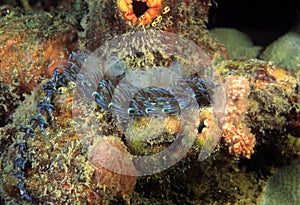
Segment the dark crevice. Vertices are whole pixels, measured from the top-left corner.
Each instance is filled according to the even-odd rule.
[[[137,18],[138,18],[144,14],[149,8],[146,4],[146,2],[137,1],[133,1],[132,5],[133,7],[133,11]]]
[[[263,1],[259,0],[247,0],[243,1],[237,0],[225,1],[219,0],[215,0],[210,9],[209,14],[208,28],[210,29],[218,27],[235,28],[249,35],[253,42],[257,45],[265,46],[272,42],[290,30],[299,27],[300,23],[300,1],[293,1],[289,0],[285,1],[277,1],[267,0]]]
[[[201,122],[198,127],[198,133],[201,133],[202,131],[206,126],[205,127],[204,122]]]

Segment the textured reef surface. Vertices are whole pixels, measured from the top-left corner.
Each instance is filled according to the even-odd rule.
[[[0,5],[0,170],[0,204],[284,204],[279,201],[288,198],[291,204],[299,204],[300,110],[300,86],[299,35],[291,32],[286,34],[265,48],[253,44],[247,35],[235,29],[222,28],[207,30],[209,10],[213,3],[208,0],[109,0],[29,1],[6,1]]]

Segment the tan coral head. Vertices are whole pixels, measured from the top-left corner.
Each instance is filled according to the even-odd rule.
[[[154,19],[159,16],[162,8],[162,1],[164,0],[117,0],[117,5],[120,13],[123,18],[132,25],[137,25],[141,26],[151,24]]]

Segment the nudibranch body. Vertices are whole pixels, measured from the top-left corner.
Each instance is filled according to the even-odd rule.
[[[117,3],[118,8],[120,13],[122,17],[132,25],[136,25],[143,26],[151,24],[155,18],[157,18],[160,14],[162,10],[162,0],[118,0]]]

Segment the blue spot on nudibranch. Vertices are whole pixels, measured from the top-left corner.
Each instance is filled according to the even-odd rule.
[[[25,167],[25,163],[26,165],[27,160],[22,157],[23,156],[18,155],[14,160],[14,166],[19,167],[22,169],[26,168]]]

